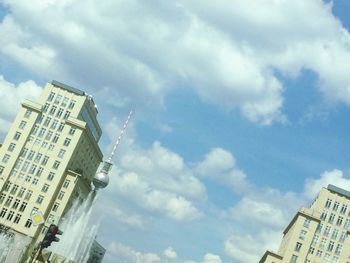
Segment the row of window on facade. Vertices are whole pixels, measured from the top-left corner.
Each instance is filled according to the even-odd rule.
[[[333,211],[337,212],[340,206],[340,203],[337,201],[334,202],[333,207],[332,206],[332,199],[330,199],[328,198],[325,204],[325,208],[328,209],[332,208]],[[348,206],[345,204],[344,204],[341,206],[340,213],[345,214],[347,210]],[[349,215],[350,217],[350,213],[349,211]]]
[[[58,140],[60,135],[57,132],[52,139],[52,140],[53,143],[57,143]],[[20,140],[21,134],[20,132],[16,132],[13,139],[16,141]],[[63,144],[65,146],[69,146],[71,139],[67,138],[66,138]],[[28,143],[29,141],[30,143],[34,141],[34,136],[30,135],[28,139]],[[45,139],[46,140],[47,140],[46,138],[50,139],[53,134],[49,132],[48,133]],[[35,142],[36,145],[38,145],[42,142],[41,141],[40,139],[36,139]]]
[[[38,166],[39,165],[35,164],[29,165],[32,163],[29,161],[24,161],[24,159],[20,158],[21,159],[17,159],[14,166],[14,169],[24,172],[27,172],[29,168],[29,174],[34,174]],[[47,163],[49,159],[49,156],[45,155],[42,160],[40,164],[43,166],[45,166]],[[60,161],[55,160],[52,166],[53,169],[58,169],[60,165]],[[10,155],[6,154],[5,154],[2,160],[2,162],[6,164],[10,158]],[[40,160],[42,155],[43,154],[39,153],[36,155],[40,157],[39,160]],[[41,173],[43,169],[43,167],[39,167],[39,169],[41,168]],[[60,153],[63,154],[64,154],[65,150],[64,150]],[[35,162],[39,164],[39,161]],[[33,152],[35,151],[30,151]]]
[[[336,214],[332,212],[328,218],[328,223],[333,224],[335,221]],[[344,222],[344,217],[339,215],[336,221],[336,225],[338,226],[342,226],[343,220]],[[324,210],[321,215],[320,218],[322,221],[326,221],[328,213],[328,211],[326,210]],[[348,217],[345,222],[344,227],[349,228],[350,224],[350,220]]]
[[[59,105],[59,103],[61,107],[66,107],[68,104],[68,108],[70,109],[73,109],[75,105],[76,101],[72,99],[71,101],[68,97],[64,97],[61,95],[57,94],[57,96],[54,92],[50,92],[49,97],[48,95],[47,101],[52,102],[52,100],[54,104]],[[54,99],[55,97],[55,101]]]

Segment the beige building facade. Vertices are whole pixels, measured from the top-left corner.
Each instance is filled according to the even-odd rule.
[[[300,209],[286,228],[283,233],[284,235],[277,253],[270,251],[266,251],[259,263],[319,263],[325,262],[330,263],[346,263],[350,262],[350,238],[348,235],[350,228],[350,192],[333,185],[328,185],[327,189],[323,187],[309,208],[304,208]]]
[[[102,132],[97,119],[98,111],[91,96],[82,91],[53,80],[46,85],[38,101],[24,101],[0,149],[0,229],[15,237],[21,236],[29,238],[32,243],[40,241],[51,223],[58,223],[61,218],[71,206],[74,200],[78,199],[82,200],[93,190],[91,184],[97,169],[102,160],[102,154],[98,144]],[[43,214],[44,224],[36,225],[33,221],[33,215]]]

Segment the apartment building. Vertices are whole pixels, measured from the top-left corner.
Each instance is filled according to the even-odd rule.
[[[92,97],[82,91],[56,81],[46,85],[38,101],[26,100],[22,102],[21,107],[6,136],[0,150],[0,228],[1,232],[13,237],[16,243],[20,238],[25,239],[29,242],[35,242],[40,241],[51,223],[58,223],[60,219],[71,206],[74,200],[78,199],[83,200],[92,190],[92,181],[98,167],[102,160],[102,154],[98,144],[102,132],[97,119],[98,112]],[[41,215],[45,222],[41,225],[33,221],[35,215]]]
[[[293,218],[283,232],[284,235],[277,253],[270,251],[266,251],[259,263],[320,263],[324,262],[331,263],[345,263],[350,262],[350,237],[348,237],[350,226],[350,192],[333,185],[329,185],[321,190],[309,208],[301,208]]]

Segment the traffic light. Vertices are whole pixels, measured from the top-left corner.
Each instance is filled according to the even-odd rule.
[[[58,235],[62,235],[63,232],[59,230],[58,226],[54,225],[56,224],[51,224],[48,229],[42,242],[41,241],[41,246],[42,248],[46,248],[50,246],[52,242],[58,242],[59,240],[59,238],[55,236]]]

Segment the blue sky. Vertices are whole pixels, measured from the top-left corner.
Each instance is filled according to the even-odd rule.
[[[102,4],[95,1],[4,1],[0,4],[0,98],[5,102],[0,113],[0,134],[3,139],[21,100],[25,98],[35,99],[44,85],[54,79],[87,91],[92,94],[99,109],[99,119],[104,132],[100,145],[106,156],[130,109],[136,112],[118,149],[110,185],[100,194],[96,212],[105,214],[98,239],[107,248],[106,263],[115,262],[115,258],[129,262],[198,262],[209,263],[226,262],[255,263],[266,249],[277,249],[283,229],[299,207],[307,205],[320,188],[330,183],[350,189],[348,154],[349,137],[350,71],[350,4],[348,0],[252,1],[205,0],[199,5],[194,1],[154,1],[150,3],[139,1],[106,1]]]

